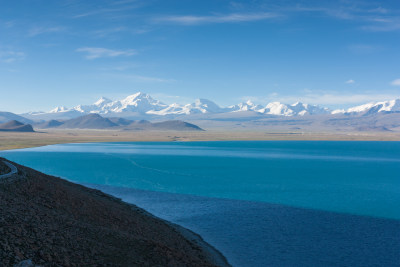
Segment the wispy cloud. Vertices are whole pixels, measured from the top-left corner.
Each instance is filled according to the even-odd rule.
[[[125,27],[113,27],[115,28],[110,28],[100,29],[93,32],[94,36],[102,38],[102,37],[106,37],[115,34],[119,34],[119,33],[127,31],[127,28]]]
[[[351,79],[349,80],[348,80],[344,83],[349,84],[354,84],[355,82],[355,81]]]
[[[6,28],[11,28],[15,26],[16,24],[17,23],[13,20],[9,21],[7,21],[3,23],[3,26]]]
[[[88,16],[98,15],[106,13],[111,13],[120,12],[126,10],[125,8],[103,8],[105,9],[101,9],[93,11],[86,12],[84,13],[78,14],[72,17],[77,19],[79,18],[90,17]]]
[[[122,79],[128,80],[134,82],[141,82],[160,83],[169,83],[176,82],[176,80],[172,79],[163,78],[150,76],[146,76],[134,74],[106,74],[102,76],[107,76],[111,78]]]
[[[352,11],[347,8],[340,7],[336,7],[314,6],[306,6],[296,5],[298,6],[289,8],[289,11],[301,12],[314,13],[324,13],[325,15],[339,19],[346,19],[344,20],[352,19],[355,17]]]
[[[50,33],[54,33],[61,32],[65,30],[65,27],[34,27],[29,30],[28,35],[30,37],[34,37],[38,35]]]
[[[376,13],[385,14],[389,13],[389,10],[380,6],[369,10],[367,11],[371,13]]]
[[[195,25],[211,23],[228,23],[247,22],[264,20],[276,18],[281,16],[275,13],[263,12],[265,13],[237,13],[221,15],[201,16],[192,15],[176,16],[167,16],[154,19],[155,22],[164,22],[185,25]]]
[[[121,14],[129,10],[130,10],[142,7],[145,3],[147,1],[126,0],[124,1],[110,1],[108,5],[104,5],[104,7],[102,8],[98,8],[98,5],[92,6],[86,7],[89,11],[74,15],[72,18],[77,19],[84,18],[92,16],[101,15],[104,17],[105,15],[110,16],[116,18],[113,16],[117,14]]]
[[[348,48],[352,53],[357,54],[369,54],[377,51],[383,48],[378,46],[366,44],[355,44],[353,45],[348,46]]]
[[[22,60],[25,58],[25,54],[22,52],[16,51],[12,51],[9,50],[5,51],[0,51],[0,62],[7,63],[13,63],[13,62]]]
[[[131,49],[125,50],[115,50],[103,48],[93,47],[81,47],[83,48],[79,48],[75,51],[79,52],[86,53],[86,54],[85,58],[91,60],[99,58],[111,57],[126,56],[131,56],[137,54],[136,50]]]
[[[245,22],[265,20],[280,17],[290,17],[297,13],[307,13],[307,17],[313,13],[319,16],[325,16],[340,20],[345,20],[352,21],[359,24],[358,29],[370,31],[391,31],[400,30],[400,22],[398,18],[400,10],[390,9],[384,7],[375,2],[339,0],[337,1],[308,1],[310,3],[293,5],[292,1],[265,1],[260,4],[231,2],[231,7],[237,11],[237,13],[225,14],[201,15],[185,15],[163,16],[152,20],[156,22],[177,24],[184,25],[196,25],[216,23],[226,23]]]
[[[121,35],[122,33],[127,34],[137,35],[144,34],[152,30],[149,29],[151,28],[145,27],[137,27],[133,28],[121,26],[117,27],[100,29],[93,31],[92,34],[97,38],[101,38]]]
[[[381,19],[379,20],[375,20],[376,23],[369,25],[364,26],[361,28],[368,31],[381,32],[385,32],[396,31],[400,30],[400,20]]]
[[[400,79],[397,79],[393,81],[392,80],[391,85],[396,86],[400,86]]]
[[[368,31],[395,31],[400,30],[400,22],[398,16],[400,10],[392,8],[389,9],[379,5],[379,2],[371,1],[346,1],[331,1],[327,2],[321,1],[314,5],[296,5],[295,7],[281,6],[278,9],[295,12],[299,12],[318,13],[326,15],[326,16],[341,20],[350,20],[354,22],[362,24],[359,28]]]

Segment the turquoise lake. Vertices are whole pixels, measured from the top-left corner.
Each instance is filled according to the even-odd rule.
[[[295,207],[396,219],[400,219],[400,142],[356,142],[316,141],[219,141],[217,142],[157,142],[64,144],[1,152],[0,155],[18,163],[31,167],[51,175],[59,176],[78,183],[104,185],[201,196],[282,204]]]

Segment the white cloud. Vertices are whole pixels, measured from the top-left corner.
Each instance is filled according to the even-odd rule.
[[[125,33],[138,35],[147,33],[151,31],[151,29],[146,27],[129,28],[120,26],[122,27],[106,28],[97,30],[92,32],[93,35],[98,38],[111,37],[109,36]]]
[[[129,56],[131,56],[137,54],[136,50],[131,49],[125,50],[115,50],[103,48],[93,47],[83,47],[78,49],[75,51],[80,52],[87,53],[86,58],[91,60],[94,59],[108,57]]]
[[[141,1],[127,0],[125,1],[109,1],[109,5],[104,8],[99,8],[98,3],[97,5],[96,1],[90,1],[94,3],[94,7],[88,8],[89,11],[75,15],[71,18],[78,19],[93,16],[101,15],[103,19],[104,18],[106,17],[111,18],[115,18],[120,14],[125,12],[128,10],[135,9],[140,7],[144,5],[146,1]]]
[[[400,79],[397,79],[393,81],[392,80],[391,85],[396,86],[400,86]]]
[[[118,8],[114,9],[97,9],[97,10],[84,13],[78,14],[72,17],[75,18],[82,18],[105,13],[111,13],[123,11],[126,10],[123,8]]]
[[[380,49],[381,47],[371,45],[367,44],[357,44],[353,45],[351,45],[347,48],[353,53],[358,54],[370,54]]]
[[[156,22],[167,22],[185,25],[196,25],[210,23],[228,23],[243,22],[256,21],[270,19],[278,17],[280,15],[273,13],[268,13],[250,13],[242,14],[238,13],[223,15],[201,16],[188,15],[182,16],[168,16],[155,19]]]
[[[344,83],[349,84],[354,84],[355,82],[355,81],[351,79],[349,80],[348,80]]]
[[[368,31],[396,31],[400,30],[400,22],[397,15],[400,10],[393,8],[388,9],[381,6],[376,6],[376,3],[361,2],[354,3],[358,1],[349,1],[326,1],[325,5],[323,0],[319,2],[323,3],[316,6],[305,6],[300,4],[288,9],[297,12],[312,12],[321,13],[340,20],[352,20],[363,24],[360,29]]]
[[[16,22],[12,20],[13,21],[10,21],[4,22],[3,26],[6,28],[11,28],[15,26]]]
[[[384,32],[395,31],[400,30],[400,22],[396,23],[393,23],[389,24],[389,23],[382,25],[375,25],[365,26],[361,28],[368,31],[380,32]]]
[[[389,13],[389,10],[380,6],[380,7],[375,8],[370,10],[367,11],[371,13],[376,13],[385,14]]]
[[[0,62],[7,63],[12,63],[16,61],[22,60],[25,58],[25,54],[23,52],[13,51],[0,51]]]
[[[53,33],[60,32],[64,31],[66,29],[63,27],[33,27],[35,28],[31,28],[28,33],[28,36],[33,37],[37,36],[38,35],[49,33]]]

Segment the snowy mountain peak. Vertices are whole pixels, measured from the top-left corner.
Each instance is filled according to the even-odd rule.
[[[322,114],[361,114],[366,115],[375,114],[381,112],[400,112],[400,99],[378,102],[369,103],[346,109],[339,109],[331,111],[329,109],[314,105],[297,102],[290,105],[279,102],[271,102],[264,106],[254,104],[251,100],[227,107],[221,107],[211,100],[205,99],[198,99],[193,103],[184,105],[175,103],[170,105],[166,105],[158,100],[152,98],[149,94],[138,92],[120,100],[113,101],[107,98],[102,97],[92,105],[79,105],[69,109],[63,106],[58,107],[48,112],[43,112],[29,113],[30,115],[39,117],[49,115],[53,118],[59,117],[63,118],[93,113],[104,114],[111,116],[126,117],[142,115],[159,115],[163,116],[168,115],[172,116],[179,115],[202,114],[210,114],[234,112],[248,112],[250,111],[265,114],[281,116],[298,116]]]
[[[120,101],[113,102],[113,106],[112,111],[115,112],[133,112],[144,113],[148,112],[152,110],[157,111],[161,110],[167,107],[167,105],[157,100],[153,99],[150,95],[140,92],[131,95]]]
[[[234,105],[229,107],[230,111],[234,112],[247,111],[257,111],[263,108],[261,105],[256,105],[250,100],[246,100],[248,101],[240,103],[236,105]]]
[[[64,106],[59,106],[61,107],[57,107],[49,111],[49,113],[54,113],[65,112],[69,110],[68,108]]]
[[[103,106],[112,102],[110,99],[103,97],[102,96],[99,100],[94,103],[95,106]]]
[[[353,107],[349,108],[346,110],[342,109],[333,111],[332,114],[348,114],[361,113],[370,114],[384,112],[400,112],[400,99],[395,99],[393,100],[377,102],[373,102]]]
[[[125,104],[134,103],[137,101],[143,99],[153,100],[149,95],[141,92],[139,92],[134,94],[133,94],[126,97],[125,99],[121,100],[121,103],[127,103]]]
[[[293,103],[295,104],[289,105],[283,104],[279,102],[271,102],[264,108],[259,110],[259,112],[267,114],[275,115],[288,116],[301,116],[308,115],[323,114],[327,114],[330,112],[329,109],[320,107],[315,105],[306,104],[299,102]]]
[[[262,110],[263,112],[264,113],[273,115],[277,115],[292,116],[294,113],[288,106],[279,102],[272,102],[267,104],[266,108]]]
[[[307,107],[308,105],[309,104],[304,104],[301,102],[298,101],[289,106],[296,107]]]
[[[222,112],[223,109],[217,105],[217,104],[210,100],[206,99],[197,99],[196,98],[195,103],[192,104],[193,108],[196,109],[202,113],[217,113]]]
[[[377,103],[382,105],[382,106],[380,110],[381,112],[383,111],[392,112],[396,112],[400,111],[400,99],[396,99],[392,100],[383,102],[379,102]]]

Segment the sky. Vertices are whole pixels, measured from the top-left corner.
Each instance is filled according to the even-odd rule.
[[[299,101],[334,108],[343,108],[369,102],[400,98],[400,0],[371,1],[357,0],[305,0],[301,1],[285,0],[278,1],[264,0],[231,1],[219,0],[56,0],[16,0],[0,2],[0,110],[21,113],[32,111],[46,111],[58,106],[71,106],[94,103],[101,95],[117,101],[140,90],[168,104],[193,102],[197,98],[211,99],[221,106],[233,105],[249,99],[258,104],[279,101],[289,104]]]

